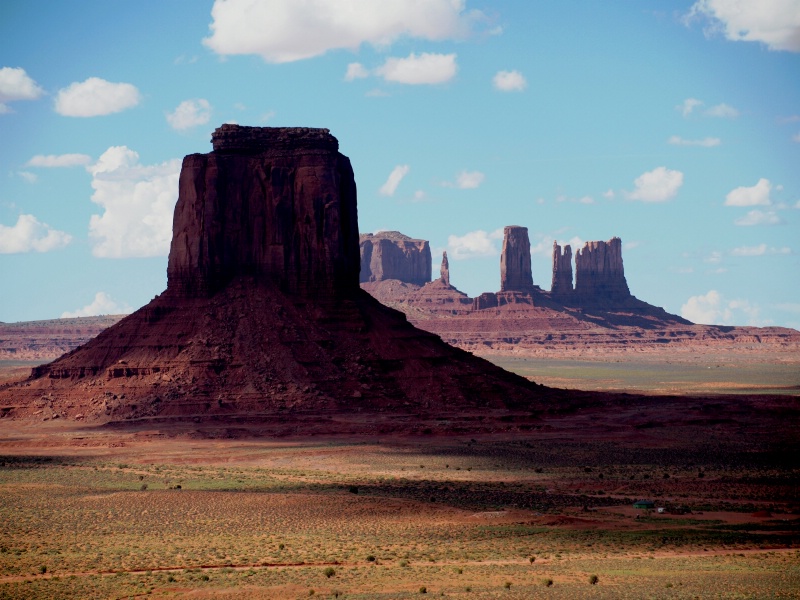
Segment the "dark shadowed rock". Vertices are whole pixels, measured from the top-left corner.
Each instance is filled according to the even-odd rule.
[[[414,239],[395,231],[389,231],[375,234],[361,234],[360,239],[360,253],[361,267],[360,282],[374,282],[392,279],[418,285],[423,285],[431,280],[431,272],[432,262],[429,241]]]
[[[554,240],[553,249],[553,264],[551,294],[553,298],[568,297],[572,295],[573,289],[572,253],[570,244],[565,245],[563,249],[563,254],[561,248]]]
[[[443,251],[443,256],[441,265],[440,270],[440,278],[442,282],[445,286],[450,286],[449,267],[449,263],[446,251]]]
[[[504,238],[501,259],[501,292],[508,292],[514,291],[521,292],[530,292],[533,288],[531,265],[530,245],[527,228],[518,226],[505,226],[504,231]]]

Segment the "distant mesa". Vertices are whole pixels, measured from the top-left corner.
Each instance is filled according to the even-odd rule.
[[[37,367],[27,382],[0,387],[0,416],[79,419],[94,422],[156,423],[166,421],[290,423],[304,414],[317,430],[340,427],[333,415],[388,412],[395,415],[388,427],[413,429],[421,414],[528,407],[559,394],[446,344],[437,336],[410,325],[403,314],[383,306],[359,287],[361,267],[372,283],[385,283],[390,276],[406,278],[415,286],[432,285],[429,243],[393,233],[358,236],[356,185],[349,158],[338,152],[338,141],[325,129],[222,126],[212,134],[213,152],[185,156],[181,172],[167,272],[168,288],[150,303],[52,363]],[[378,431],[375,419],[360,419],[361,431]],[[459,295],[438,279],[443,292]],[[417,415],[407,424],[396,415]]]

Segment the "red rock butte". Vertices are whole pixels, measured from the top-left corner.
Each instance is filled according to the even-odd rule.
[[[262,128],[222,125],[212,135],[213,151],[184,158],[174,216],[166,291],[89,342],[49,364],[37,367],[27,381],[0,387],[0,417],[76,418],[90,422],[184,420],[203,421],[288,419],[292,414],[314,415],[319,423],[340,413],[437,413],[490,408],[525,408],[557,394],[447,344],[437,336],[411,326],[402,313],[383,306],[359,287],[360,255],[355,181],[349,159],[338,152],[338,141],[325,129],[293,128]],[[430,279],[430,250],[426,270]]]

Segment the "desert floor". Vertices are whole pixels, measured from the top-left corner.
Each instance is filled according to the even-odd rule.
[[[465,598],[800,598],[800,443],[797,396],[785,394],[754,400],[744,395],[662,400],[561,414],[557,409],[520,428],[511,423],[480,434],[427,435],[279,437],[261,429],[162,424],[129,428],[92,427],[63,421],[36,422],[0,420],[0,598],[400,598],[437,596]],[[638,510],[631,506],[636,499],[649,498],[659,507],[690,510],[682,515]],[[774,386],[795,386],[790,374]],[[620,377],[641,378],[644,368]]]

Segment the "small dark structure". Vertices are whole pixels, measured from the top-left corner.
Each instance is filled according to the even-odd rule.
[[[651,510],[655,508],[655,503],[650,500],[637,500],[632,506],[637,509],[642,509]]]

